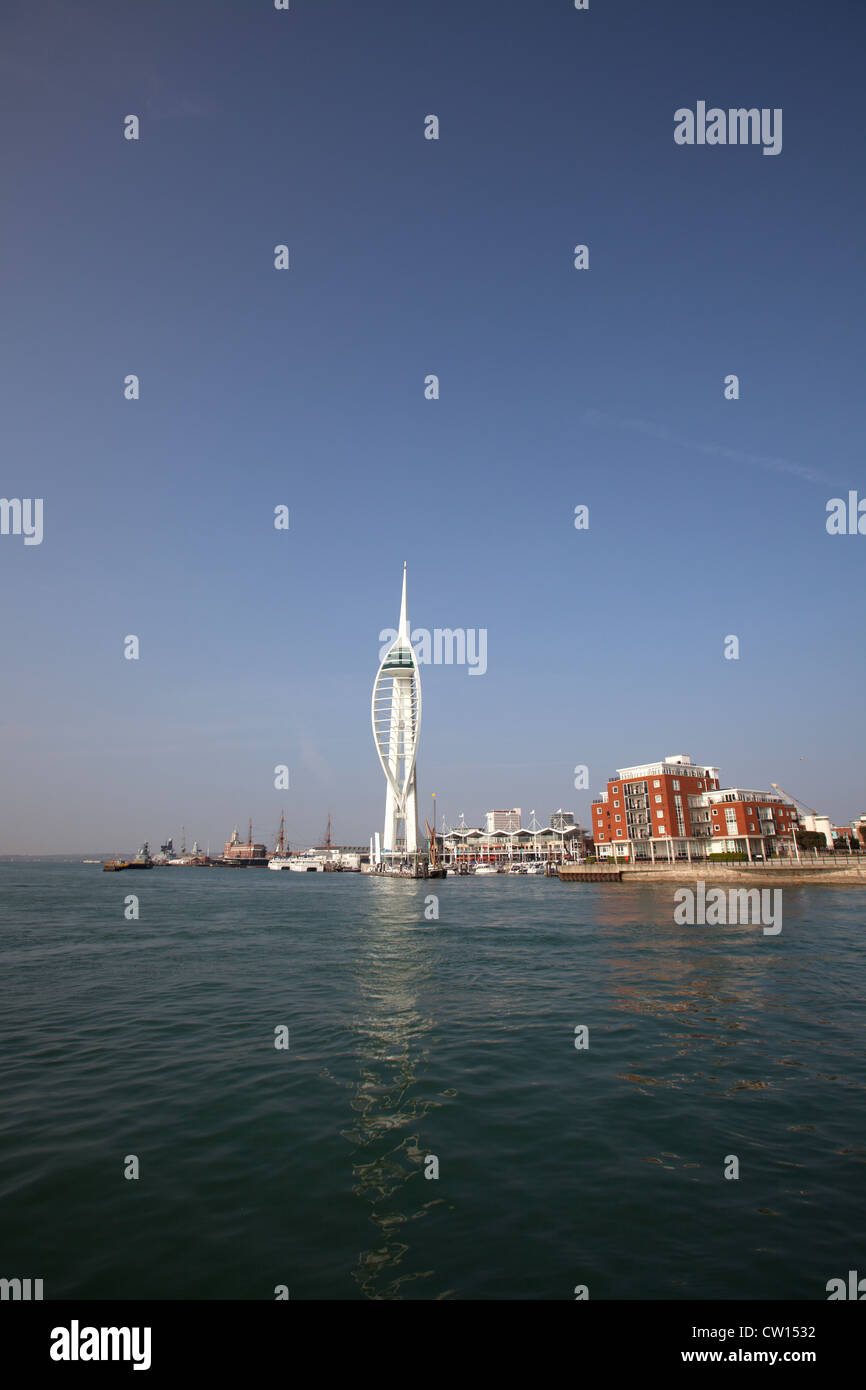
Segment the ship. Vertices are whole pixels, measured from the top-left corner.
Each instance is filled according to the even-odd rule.
[[[290,847],[285,835],[285,818],[283,810],[281,816],[280,829],[277,839],[277,843],[274,855],[268,861],[268,869],[278,871],[291,868]]]
[[[126,867],[132,869],[150,869],[154,867],[154,862],[150,854],[148,841],[145,841],[134,858],[127,863]]]
[[[133,859],[122,859],[118,857],[103,862],[103,872],[119,871],[132,868],[139,869],[149,869],[153,867],[154,862],[150,855],[149,845],[146,840]]]
[[[361,868],[361,857],[359,852],[344,852],[333,844],[331,832],[331,818],[329,812],[325,840],[324,844],[316,848],[312,847],[300,853],[290,854],[288,844],[283,848],[283,824],[281,820],[281,828],[277,851],[269,861],[268,868],[276,870],[287,869],[293,873],[350,872],[358,872]]]
[[[333,857],[331,842],[331,820],[329,812],[324,850],[311,848],[304,852],[293,857],[289,867],[292,872],[332,872],[340,867]]]
[[[174,867],[202,866],[210,864],[209,855],[201,850],[195,839],[191,851],[187,851],[185,840],[185,827],[182,827],[181,846],[179,854],[174,854],[173,842],[170,838],[161,849],[165,858],[160,861]]]
[[[287,866],[291,872],[301,873],[312,872],[324,872],[326,867],[324,857],[313,848],[302,853],[294,855]]]

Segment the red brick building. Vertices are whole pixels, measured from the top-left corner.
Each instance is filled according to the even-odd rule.
[[[656,763],[619,769],[616,778],[608,780],[607,789],[592,805],[592,832],[597,854],[601,857],[619,856],[640,859],[703,857],[712,852],[744,852],[750,857],[778,852],[784,836],[792,844],[792,828],[797,822],[797,810],[778,793],[720,787],[717,767],[694,764],[687,755],[671,755]]]
[[[734,837],[770,840],[779,836],[791,837],[798,820],[796,809],[779,795],[772,792],[725,789],[706,794],[705,801],[710,814],[710,832],[713,839]]]

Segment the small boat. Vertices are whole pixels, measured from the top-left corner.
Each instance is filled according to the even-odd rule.
[[[475,867],[474,871],[475,875],[490,875],[497,874],[499,871],[496,866],[489,864],[480,864]]]
[[[103,871],[120,871],[130,867],[130,861],[126,860],[115,859],[103,862]]]

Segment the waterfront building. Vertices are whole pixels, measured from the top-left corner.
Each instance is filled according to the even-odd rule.
[[[397,635],[380,665],[373,687],[371,714],[375,744],[386,782],[384,829],[381,845],[382,860],[386,864],[416,855],[418,848],[418,822],[416,765],[421,717],[421,685],[417,656],[412,646],[407,611],[407,589],[406,566],[404,562],[400,615]]]
[[[494,810],[486,812],[486,829],[488,833],[496,833],[502,831],[514,831],[520,829],[521,821],[521,808],[513,808],[509,810]]]
[[[235,866],[252,866],[261,867],[266,865],[269,860],[265,844],[253,843],[252,836],[252,824],[250,823],[248,839],[246,843],[240,842],[238,826],[235,827],[231,839],[225,843],[222,863]]]
[[[687,755],[666,756],[661,762],[619,769],[592,807],[592,832],[598,858],[619,857],[633,859],[700,859],[714,853],[745,853],[748,859],[793,852],[793,831],[798,822],[797,810],[783,794],[773,791],[720,787],[717,767],[693,763]]]
[[[799,823],[798,813],[793,805],[780,794],[772,791],[726,788],[706,793],[699,799],[702,810],[709,812],[709,834],[714,846],[721,840],[745,840],[747,852],[750,847],[758,852],[776,853],[775,841],[782,837],[792,840],[794,827]]]
[[[849,852],[861,849],[861,843],[858,837],[855,822],[853,826],[849,825],[839,826],[831,825],[831,842],[834,849],[839,841],[843,842]]]
[[[566,825],[494,831],[462,825],[444,833],[442,846],[443,860],[446,866],[454,868],[467,867],[472,864],[492,865],[504,868],[542,860],[555,863],[580,861],[585,857],[588,848],[587,838],[579,825]]]

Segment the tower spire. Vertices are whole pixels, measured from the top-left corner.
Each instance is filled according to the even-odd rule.
[[[408,643],[410,640],[410,636],[407,611],[407,565],[404,560],[402,587],[402,593],[398,635]]]

